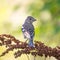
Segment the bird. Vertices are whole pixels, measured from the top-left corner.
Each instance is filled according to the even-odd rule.
[[[25,21],[23,25],[22,26],[22,32],[24,36],[25,39],[27,39],[26,42],[28,39],[28,46],[30,47],[34,47],[33,40],[35,33],[34,29],[35,31],[35,29],[33,25],[33,21],[34,22],[37,20],[31,16],[28,16]]]

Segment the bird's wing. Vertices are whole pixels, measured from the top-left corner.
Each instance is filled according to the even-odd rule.
[[[25,37],[29,39],[30,37],[30,35],[28,31],[22,26],[22,31]]]
[[[29,40],[30,36],[30,35],[28,31],[25,31],[24,34]]]

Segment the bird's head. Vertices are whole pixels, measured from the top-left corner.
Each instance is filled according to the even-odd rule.
[[[28,16],[26,20],[27,22],[32,23],[37,20],[31,16]]]

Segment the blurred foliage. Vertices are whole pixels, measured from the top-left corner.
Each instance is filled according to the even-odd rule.
[[[27,10],[29,13],[30,14],[38,19],[39,22],[36,28],[36,35],[39,35],[37,36],[36,41],[37,39],[41,39],[42,38],[42,40],[41,41],[43,41],[44,43],[47,43],[47,45],[52,45],[52,46],[55,46],[60,44],[60,40],[58,36],[60,36],[59,32],[60,33],[60,0],[45,0],[46,1],[38,0],[33,2],[33,3],[30,4]],[[43,20],[40,18],[40,13],[46,10],[50,12],[52,17],[51,20],[47,20],[47,21],[46,20]],[[54,44],[52,45],[52,43]],[[44,19],[44,16],[43,16]],[[58,37],[58,40],[57,37]],[[48,16],[47,17],[48,18]],[[49,38],[47,39],[47,38]],[[49,42],[51,42],[49,43]],[[43,3],[42,2],[43,2]],[[42,37],[43,36],[43,37]],[[45,37],[45,38],[44,38]],[[53,42],[52,41],[53,41]],[[57,41],[57,42],[56,41]],[[56,42],[56,43],[55,43]]]
[[[13,7],[13,11],[15,11],[19,9],[20,7],[20,5],[16,5]]]
[[[18,16],[22,15],[26,14],[25,13],[30,15],[31,15],[37,19],[37,22],[35,26],[35,35],[34,40],[38,40],[43,42],[47,44],[48,45],[49,45],[55,46],[60,44],[60,38],[59,40],[60,34],[60,0],[33,0],[30,4],[26,5],[26,6],[22,3],[24,3],[24,2],[19,4],[19,1],[17,5],[16,3],[14,4],[10,3],[12,4],[9,9],[7,7],[7,13],[10,12],[12,13],[8,13],[14,15],[13,17],[12,15],[12,19],[14,19],[14,16],[16,16],[16,20],[18,17],[18,19],[20,18],[15,15],[13,14],[17,14]],[[21,29],[21,25],[16,27],[13,27],[13,24],[9,22],[5,23],[7,22],[3,23],[3,24],[4,25],[0,24],[1,30],[0,28],[0,33],[3,33],[1,32],[6,33],[7,33],[11,34],[15,36],[20,36],[21,32],[22,34]],[[23,14],[22,12],[21,14],[22,10],[20,13],[20,7],[21,9],[26,9],[22,11],[24,12],[24,11],[26,12]],[[52,45],[52,40],[54,44]],[[23,8],[22,7],[23,5],[25,6]],[[11,8],[12,12],[10,10]],[[21,4],[22,4],[23,4],[22,6]],[[27,9],[27,13],[26,11]]]
[[[60,12],[60,7],[59,9],[60,5],[60,0],[52,0],[48,1],[48,0],[45,2],[45,4],[42,10],[48,9],[52,14],[54,17],[58,17]]]
[[[26,2],[25,4],[24,0],[23,1],[21,4],[18,0],[17,0],[13,2],[13,0],[8,0],[10,1],[6,0],[0,0],[0,34],[4,33],[13,35],[14,36],[19,38],[19,40],[23,40],[22,35],[23,37],[21,29],[21,23],[20,26],[15,27],[14,28],[12,23],[9,22],[11,21],[7,22],[4,20],[9,20],[9,19],[11,15],[12,15],[16,16],[13,14],[17,14],[17,16],[19,12],[20,14],[18,15],[22,18],[24,18],[19,15],[21,15],[26,16],[24,15],[26,12],[27,15],[31,15],[37,19],[36,23],[35,21],[36,25],[34,23],[35,27],[35,35],[34,40],[41,41],[45,43],[45,44],[49,46],[54,47],[58,45],[60,46],[60,0],[32,0],[32,2],[30,4],[26,5],[25,6]],[[4,56],[6,57],[1,58],[0,59],[1,60],[6,60],[10,59],[13,57],[11,54],[12,57],[8,56],[10,57],[8,59],[6,58],[8,55]],[[20,60],[21,57],[21,59],[22,60],[26,58],[26,60],[27,60],[27,58],[24,56],[20,57],[18,60]],[[4,46],[2,50],[0,46],[0,53],[5,49]],[[38,60],[40,59],[43,60],[41,57],[37,57]],[[26,10],[23,10],[23,13],[21,13],[23,8],[24,9]],[[22,8],[21,10],[20,12],[20,8]],[[13,17],[12,17],[13,19],[15,18]],[[21,22],[21,21],[22,20],[18,21]],[[11,59],[14,60],[16,59]],[[27,13],[26,11],[27,9]],[[42,18],[41,16],[42,14]],[[13,22],[15,22],[14,20]],[[53,58],[52,60],[54,60]]]

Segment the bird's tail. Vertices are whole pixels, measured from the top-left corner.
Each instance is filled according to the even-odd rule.
[[[34,47],[33,40],[31,38],[28,43],[29,47]]]

